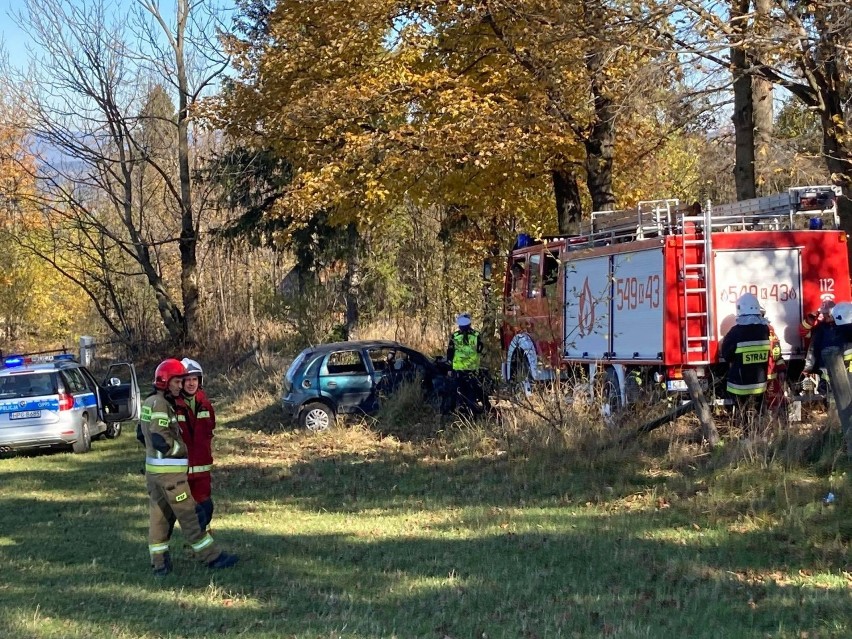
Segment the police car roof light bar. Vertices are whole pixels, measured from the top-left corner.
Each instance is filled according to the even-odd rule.
[[[56,361],[77,361],[73,353],[68,353],[64,348],[60,351],[46,351],[35,353],[28,353],[11,355],[3,358],[2,363],[4,368],[16,368],[27,364],[40,363],[48,363]]]

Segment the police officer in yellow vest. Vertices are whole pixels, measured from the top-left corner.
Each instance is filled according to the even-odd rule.
[[[452,365],[452,369],[462,387],[462,392],[468,392],[479,399],[487,411],[490,407],[488,399],[481,384],[476,376],[480,368],[480,362],[483,345],[479,332],[472,328],[471,317],[469,313],[461,313],[457,319],[458,329],[451,334],[447,350],[447,361]]]
[[[470,314],[465,312],[457,317],[458,330],[454,331],[450,339],[447,352],[447,361],[450,362],[454,371],[478,371],[480,362],[480,356],[483,350],[483,346],[479,332],[473,329]]]
[[[187,475],[188,469],[187,447],[182,438],[175,410],[175,400],[181,393],[183,376],[188,372],[178,359],[166,359],[156,368],[154,382],[155,391],[143,402],[137,437],[146,447],[146,480],[149,499],[149,551],[154,575],[160,577],[168,575],[173,570],[168,546],[176,519],[190,543],[195,555],[213,569],[228,568],[237,563],[238,557],[221,550],[208,531],[204,530],[196,511],[196,504],[190,491]]]

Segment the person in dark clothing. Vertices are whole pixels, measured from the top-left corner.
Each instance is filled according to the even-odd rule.
[[[852,373],[852,302],[842,302],[835,305],[831,312],[837,331],[839,342],[837,345],[841,347],[843,351],[843,358],[848,372]]]
[[[736,323],[724,337],[720,349],[720,354],[729,364],[726,388],[740,411],[745,412],[752,409],[761,410],[767,383],[768,367],[771,349],[769,323],[761,314],[761,308],[754,294],[746,293],[739,298],[736,304]]]
[[[818,393],[824,396],[827,402],[830,389],[828,376],[822,354],[825,348],[836,347],[841,350],[848,370],[852,363],[852,303],[847,302],[836,304],[829,302],[826,306],[825,312],[821,314],[822,320],[813,328],[812,339],[806,357],[803,375],[818,373],[820,377],[817,388]]]
[[[822,350],[830,346],[844,346],[843,334],[847,329],[839,330],[835,322],[834,303],[830,302],[821,306],[820,321],[813,327],[811,342],[807,352],[803,374],[818,373],[823,372]]]
[[[479,332],[472,328],[471,316],[467,313],[463,313],[457,317],[458,329],[451,334],[447,350],[447,361],[452,368],[454,378],[460,389],[470,401],[470,405],[474,406],[479,402],[485,412],[490,411],[490,402],[478,376],[483,345]]]

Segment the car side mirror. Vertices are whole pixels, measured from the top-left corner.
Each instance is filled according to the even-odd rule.
[[[115,386],[120,386],[121,382],[120,378],[114,377],[113,377],[108,380],[108,386],[114,387]]]
[[[483,263],[482,277],[484,281],[491,281],[493,268],[490,260],[486,259]]]

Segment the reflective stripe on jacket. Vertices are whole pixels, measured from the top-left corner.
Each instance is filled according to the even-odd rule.
[[[175,410],[162,391],[158,391],[145,399],[141,408],[140,423],[140,429],[146,449],[146,471],[154,473],[165,473],[170,472],[185,473],[189,464],[186,456],[187,450],[180,431]]]
[[[146,457],[146,472],[153,473],[182,473],[187,472],[188,466],[188,459],[172,459],[166,458]]]
[[[741,325],[737,324],[725,335],[719,352],[729,364],[727,379],[727,391],[735,395],[756,395],[764,393],[766,389],[770,351],[770,339],[768,326],[764,324],[753,324]]]

